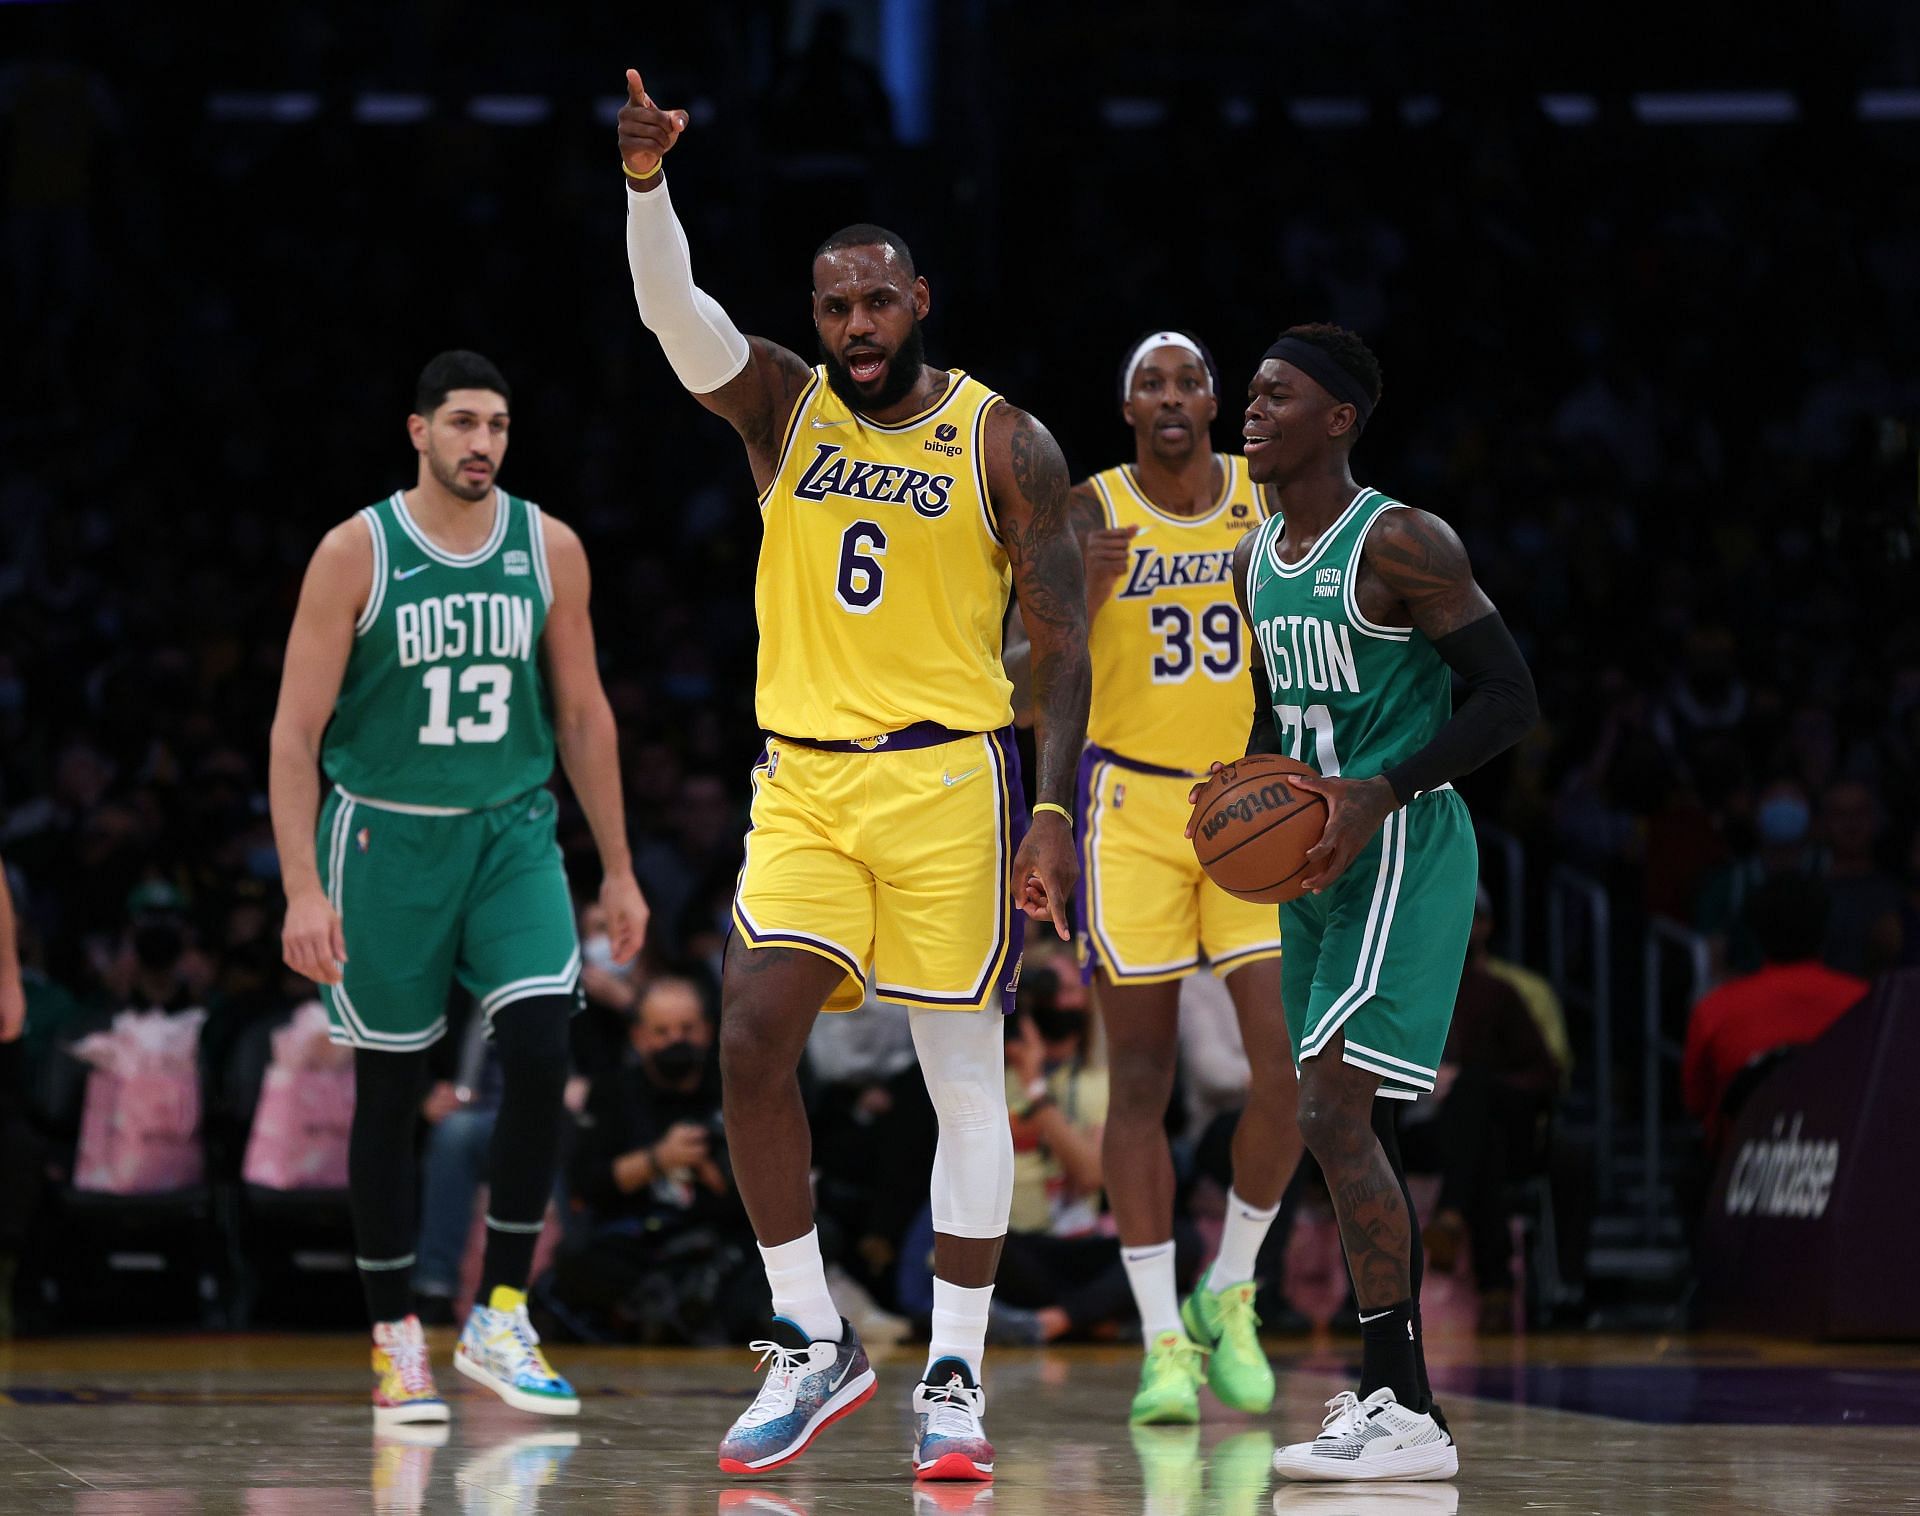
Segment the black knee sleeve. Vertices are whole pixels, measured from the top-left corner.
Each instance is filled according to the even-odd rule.
[[[349,1146],[349,1194],[358,1266],[371,1318],[376,1322],[397,1320],[409,1313],[417,1225],[417,1166],[413,1155],[414,1127],[426,1086],[427,1058],[425,1051],[393,1052],[356,1048],[354,1061],[356,1090]]]
[[[501,1064],[503,1092],[490,1150],[487,1238],[481,1285],[483,1303],[496,1286],[525,1290],[548,1198],[551,1193],[563,1129],[563,1098],[570,1067],[568,1036],[574,998],[563,994],[512,1002],[494,1015],[491,1031]]]

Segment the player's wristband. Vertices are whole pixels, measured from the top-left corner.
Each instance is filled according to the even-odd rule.
[[[1035,804],[1032,811],[1036,816],[1044,812],[1056,814],[1065,820],[1071,829],[1073,822],[1071,812],[1065,807],[1055,803],[1043,801]]]
[[[653,169],[645,173],[635,173],[628,167],[623,158],[622,163],[623,173],[630,179],[637,181],[647,181],[659,175],[663,166],[664,158],[657,161]]]

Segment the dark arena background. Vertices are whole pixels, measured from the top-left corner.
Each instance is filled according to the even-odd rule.
[[[1859,0],[1822,7],[1020,3],[1010,0],[760,0],[687,6],[0,4],[0,840],[15,927],[0,986],[0,1512],[536,1511],[826,1513],[1720,1513],[1920,1510],[1920,1231],[1909,1071],[1920,1058],[1920,460],[1920,8]],[[878,1366],[882,1394],[792,1468],[754,1482],[716,1470],[713,1448],[749,1398],[769,1300],[719,1118],[718,991],[756,759],[756,493],[733,430],[686,395],[634,307],[615,126],[628,67],[691,121],[669,165],[697,280],[739,325],[814,360],[808,260],[835,227],[872,220],[902,233],[931,289],[928,361],[965,369],[1048,423],[1076,480],[1131,457],[1114,376],[1141,332],[1178,327],[1204,338],[1220,370],[1215,448],[1239,451],[1244,387],[1281,328],[1330,320],[1362,335],[1385,374],[1354,474],[1453,523],[1534,672],[1541,719],[1520,745],[1460,782],[1479,837],[1482,898],[1440,1091],[1400,1114],[1419,1223],[1430,1378],[1462,1450],[1450,1482],[1296,1486],[1269,1466],[1360,1369],[1362,1341],[1326,1190],[1309,1163],[1258,1256],[1258,1311],[1279,1394],[1264,1416],[1204,1403],[1199,1425],[1129,1427],[1140,1340],[1101,1187],[1016,1126],[1015,1219],[988,1334],[993,1483],[914,1484],[905,1396],[929,1333],[933,1111],[897,1007],[821,1020],[802,1071],[827,1278]],[[414,1123],[420,1241],[412,1286],[451,1423],[375,1428],[345,1172],[354,1080],[306,980],[285,967],[267,744],[302,572],[326,531],[416,477],[406,424],[422,364],[447,348],[485,353],[511,381],[513,450],[501,480],[577,530],[593,566],[592,616],[649,930],[636,961],[610,954],[594,836],[562,775],[558,829],[585,952],[557,1179],[534,1264],[529,1317],[582,1404],[566,1421],[512,1410],[448,1363],[480,1276],[497,1074],[470,997],[455,989]],[[1185,986],[1171,1136],[1180,1236],[1198,1264],[1219,1244],[1247,1063],[1217,980]],[[1059,1077],[1106,1109],[1105,1039],[1071,958],[1030,932],[1010,1079]],[[691,1047],[696,1073],[663,1095],[657,1051]],[[609,1178],[645,1150],[647,1186]]]

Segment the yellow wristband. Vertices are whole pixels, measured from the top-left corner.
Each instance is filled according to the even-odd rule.
[[[628,178],[638,181],[650,180],[660,174],[664,159],[657,160],[652,170],[643,174],[637,174],[627,167],[623,158],[622,164],[623,172]]]
[[[1065,819],[1071,829],[1072,823],[1072,815],[1068,809],[1058,804],[1050,802],[1039,802],[1034,805],[1033,812],[1036,816],[1044,811],[1056,814]]]

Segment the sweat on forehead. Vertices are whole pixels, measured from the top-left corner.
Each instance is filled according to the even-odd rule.
[[[888,229],[871,223],[858,223],[843,228],[825,239],[815,250],[814,261],[816,265],[823,256],[852,249],[871,249],[882,265],[895,264],[909,282],[917,276],[914,259],[904,239]]]

